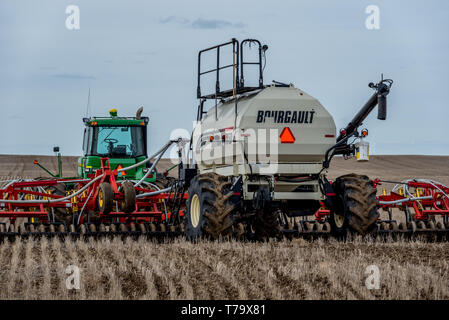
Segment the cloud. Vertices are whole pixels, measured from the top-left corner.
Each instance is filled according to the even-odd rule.
[[[176,23],[179,24],[187,24],[191,21],[190,20],[182,17],[170,16],[166,18],[163,18],[159,19],[159,22],[162,24]]]
[[[158,19],[161,24],[178,24],[187,26],[196,29],[213,29],[236,28],[244,28],[245,24],[241,22],[234,23],[229,21],[217,19],[209,19],[199,18],[193,21],[185,18],[173,16],[168,16],[170,17]]]
[[[72,73],[61,73],[59,74],[55,74],[51,75],[51,77],[67,79],[91,79],[93,80],[97,78],[91,75],[78,74]]]
[[[242,22],[236,23],[232,23],[228,21],[224,20],[210,19],[208,19],[199,18],[194,21],[191,24],[192,27],[198,29],[213,29],[234,28],[242,28],[245,26]]]

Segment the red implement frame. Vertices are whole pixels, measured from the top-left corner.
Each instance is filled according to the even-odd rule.
[[[449,193],[449,188],[440,184],[434,184],[426,182],[409,181],[405,184],[410,188],[414,188],[419,192],[412,198],[408,197],[395,192],[390,192],[390,194],[378,195],[379,207],[387,210],[390,208],[398,208],[404,210],[406,207],[414,209],[414,220],[428,220],[430,216],[439,215],[445,217],[449,217],[449,199],[447,196]],[[374,182],[374,188],[382,184],[382,180],[376,179]],[[395,203],[390,202],[401,200],[401,202]],[[424,197],[427,199],[418,199]],[[414,200],[413,198],[419,198]]]
[[[108,158],[101,158],[101,169],[90,175],[88,179],[84,180],[76,179],[57,179],[41,180],[25,182],[13,182],[6,187],[0,190],[0,199],[7,200],[28,200],[28,202],[6,203],[0,203],[0,218],[9,218],[12,224],[18,218],[37,218],[44,223],[49,222],[49,215],[52,208],[67,208],[73,213],[93,211],[98,213],[100,220],[106,222],[112,218],[117,218],[119,222],[123,223],[136,222],[151,222],[160,223],[172,218],[175,213],[164,210],[164,202],[174,201],[177,196],[175,193],[162,193],[137,199],[135,212],[127,213],[118,210],[107,213],[98,212],[96,201],[101,183],[106,182],[110,182],[114,195],[114,200],[117,204],[124,198],[116,179],[119,169],[111,170]],[[70,184],[77,184],[77,189],[73,189],[75,193],[96,178],[99,178],[90,185],[82,192],[78,195],[69,199],[52,202],[48,202],[48,200],[54,200],[66,198],[63,196],[43,192],[35,191],[38,187],[46,188],[44,187],[56,186],[61,183]],[[136,193],[148,193],[156,190],[139,187],[135,187]],[[43,203],[32,202],[36,197],[40,197],[47,201]],[[180,196],[180,201],[185,201],[188,195],[185,193]],[[184,210],[179,210],[178,215],[182,217],[184,214]],[[80,218],[80,224],[84,223],[82,215]],[[120,208],[120,206],[115,206],[115,208]]]

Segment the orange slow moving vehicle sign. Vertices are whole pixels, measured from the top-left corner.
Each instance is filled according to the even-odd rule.
[[[285,127],[282,131],[280,135],[280,139],[281,143],[293,143],[295,142],[295,138],[289,127]]]

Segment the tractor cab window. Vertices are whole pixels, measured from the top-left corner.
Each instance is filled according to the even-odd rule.
[[[94,128],[94,135],[92,149],[92,154],[94,155],[112,158],[129,157],[133,157],[145,155],[144,127],[139,126],[99,126]]]

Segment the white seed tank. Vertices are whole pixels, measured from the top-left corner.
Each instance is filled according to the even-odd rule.
[[[233,98],[227,100],[208,110],[194,130],[193,139],[194,158],[201,171],[205,172],[214,171],[223,175],[232,175],[256,173],[261,174],[311,174],[321,172],[326,150],[336,143],[336,127],[332,117],[319,101],[303,91],[292,86],[282,87],[273,85],[238,98],[237,106]],[[266,163],[270,163],[271,170],[265,171],[260,169],[266,167]]]

